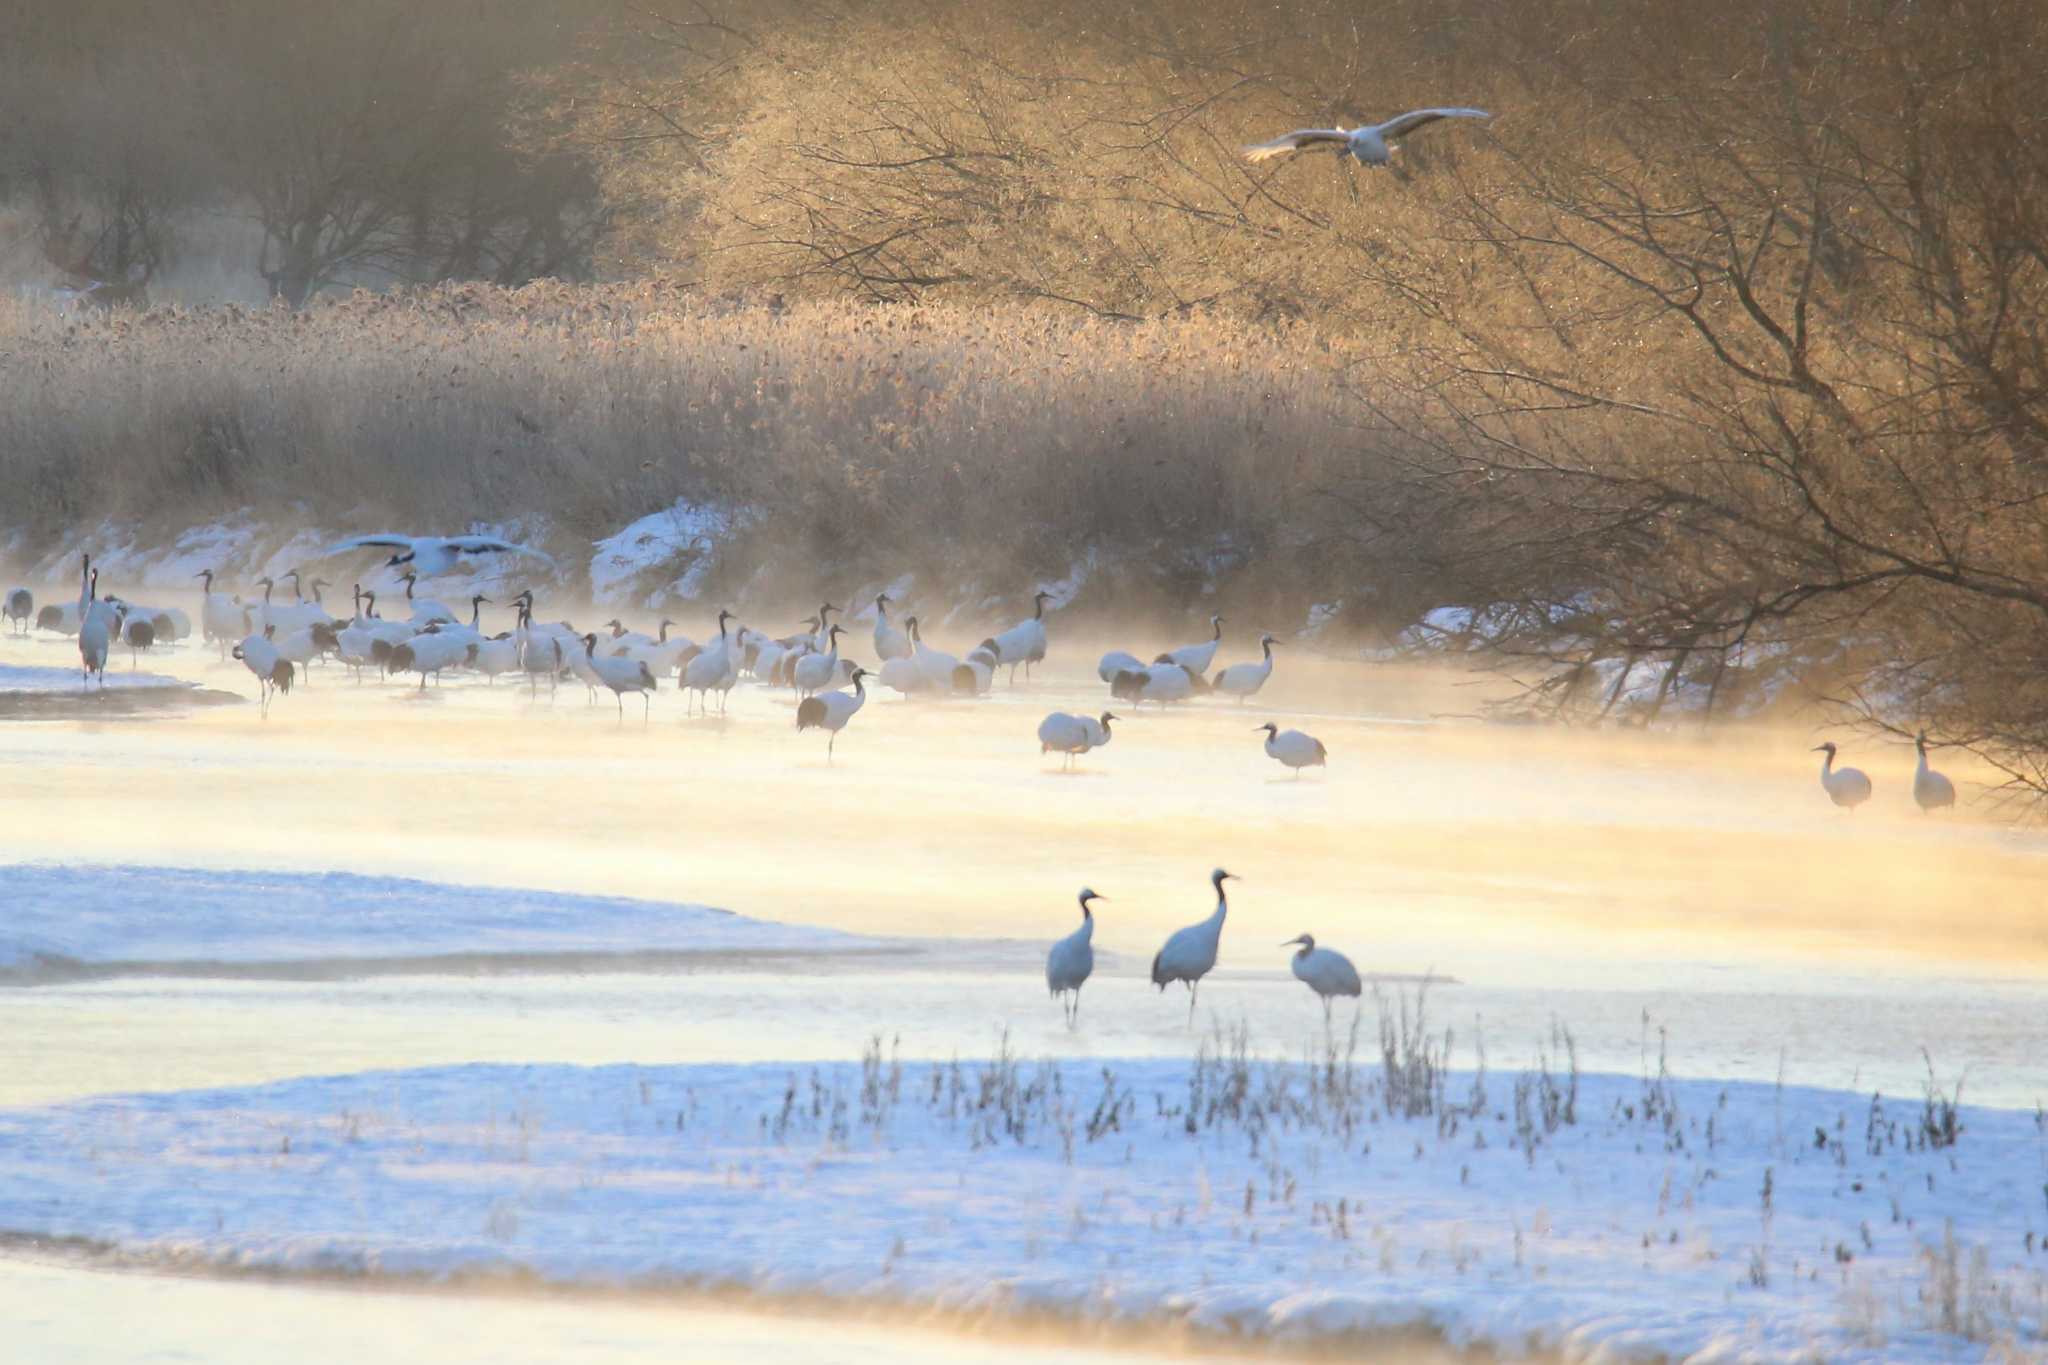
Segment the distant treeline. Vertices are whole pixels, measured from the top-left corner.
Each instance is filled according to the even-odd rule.
[[[179,265],[224,218],[249,225],[241,270],[292,305],[333,284],[587,277],[607,215],[589,156],[551,146],[526,120],[543,116],[540,73],[565,69],[609,5],[562,0],[371,0],[339,5],[267,0],[26,0],[0,19],[0,222],[0,275],[78,287],[95,282],[137,298]]]

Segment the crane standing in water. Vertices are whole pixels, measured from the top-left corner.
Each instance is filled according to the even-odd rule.
[[[1830,740],[1812,750],[1825,753],[1821,778],[1822,786],[1835,806],[1851,810],[1870,799],[1873,789],[1871,781],[1860,769],[1845,767],[1836,770],[1834,765],[1838,747]]]
[[[1084,887],[1079,893],[1078,900],[1083,917],[1080,927],[1054,944],[1048,955],[1046,973],[1049,993],[1062,1000],[1063,1014],[1070,1029],[1077,1024],[1079,991],[1091,974],[1094,962],[1092,946],[1094,923],[1090,906],[1092,900],[1108,899]]]
[[[1220,936],[1228,911],[1227,895],[1222,882],[1236,877],[1219,867],[1212,871],[1210,879],[1217,896],[1216,908],[1205,921],[1181,929],[1172,934],[1155,958],[1151,970],[1151,980],[1162,991],[1173,981],[1185,982],[1189,990],[1189,1024],[1193,1022],[1199,980],[1214,968],[1220,944]]]
[[[1291,961],[1293,974],[1311,988],[1321,1000],[1327,1028],[1333,996],[1360,997],[1363,983],[1355,967],[1348,958],[1332,949],[1318,948],[1312,935],[1305,933],[1279,946],[1300,946]]]

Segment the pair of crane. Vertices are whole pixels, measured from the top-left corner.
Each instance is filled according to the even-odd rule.
[[[1113,723],[1121,718],[1106,710],[1094,717],[1057,711],[1046,715],[1037,732],[1042,754],[1057,752],[1063,755],[1062,770],[1071,770],[1076,759],[1111,742]],[[1307,766],[1327,767],[1327,750],[1321,741],[1299,730],[1284,730],[1270,721],[1253,729],[1266,735],[1263,746],[1267,755],[1293,771],[1297,779]]]
[[[1835,806],[1852,811],[1871,798],[1874,789],[1871,780],[1860,768],[1834,766],[1839,748],[1829,740],[1812,751],[1824,753],[1820,784]],[[1927,754],[1927,735],[1923,728],[1916,737],[1917,766],[1912,787],[1913,799],[1923,812],[1955,807],[1956,799],[1955,787],[1947,776],[1931,768]]]
[[[1190,1025],[1194,1018],[1199,982],[1215,965],[1229,905],[1224,882],[1240,878],[1219,867],[1209,877],[1217,898],[1215,909],[1205,920],[1172,933],[1153,960],[1150,979],[1161,992],[1176,981],[1188,986]],[[1108,899],[1085,887],[1078,897],[1083,922],[1074,932],[1053,945],[1047,957],[1046,978],[1050,994],[1060,1001],[1069,1028],[1078,1023],[1079,991],[1092,974],[1094,918],[1090,902]],[[1323,1004],[1327,1023],[1332,1000],[1337,996],[1359,997],[1363,989],[1360,975],[1347,957],[1331,949],[1318,947],[1312,935],[1304,933],[1279,946],[1299,948],[1292,958],[1292,973],[1314,991]]]

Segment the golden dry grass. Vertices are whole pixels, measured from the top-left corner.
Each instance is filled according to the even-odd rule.
[[[15,307],[0,313],[0,378],[12,400],[0,414],[0,477],[14,493],[11,520],[51,544],[103,515],[170,529],[245,509],[312,524],[444,529],[483,520],[586,540],[686,496],[753,509],[757,556],[786,566],[1059,571],[1098,545],[1194,583],[1220,548],[1243,560],[1312,550],[1297,518],[1307,490],[1352,478],[1372,460],[1335,381],[1345,353],[1307,328],[1251,333],[1200,317],[1123,325],[1022,307],[905,309],[830,302],[740,306],[645,283],[627,286],[458,287],[321,300],[303,311],[220,308],[78,318]]]

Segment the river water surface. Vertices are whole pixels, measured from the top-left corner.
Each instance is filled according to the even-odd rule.
[[[1830,808],[1817,782],[1816,730],[1633,734],[1477,724],[1468,679],[1288,654],[1256,705],[1206,704],[1130,717],[1071,775],[1038,753],[1033,731],[1047,709],[1099,710],[1093,646],[1062,647],[1049,677],[980,700],[911,704],[884,692],[850,726],[831,764],[821,736],[793,732],[791,699],[743,684],[723,717],[684,718],[681,694],[664,690],[643,726],[638,702],[587,704],[582,688],[360,685],[327,666],[261,718],[254,706],[12,722],[1,731],[0,859],[372,873],[693,902],[884,938],[870,954],[574,964],[483,961],[422,968],[128,976],[0,990],[0,1104],[464,1061],[656,1062],[850,1059],[874,1036],[908,1057],[986,1056],[1004,1035],[1025,1055],[1184,1055],[1192,1048],[1185,996],[1154,994],[1144,971],[1163,934],[1209,913],[1209,868],[1238,872],[1221,966],[1204,986],[1194,1033],[1242,1021],[1258,1049],[1298,1056],[1323,1026],[1314,998],[1288,976],[1281,941],[1308,930],[1399,992],[1427,974],[1433,1026],[1454,1030],[1453,1064],[1522,1068],[1568,1028],[1584,1070],[1671,1071],[1919,1095],[1929,1073],[1975,1102],[2028,1107],[2048,1094],[2048,933],[2040,892],[2048,840],[1971,814],[1929,820],[1910,807],[1911,747],[1842,738],[1877,783],[1877,799],[1853,817]],[[429,1340],[436,1360],[961,1358],[962,1340],[896,1322],[770,1318],[728,1306],[448,1297],[108,1272],[72,1262],[0,1261],[0,1302],[39,1360],[387,1359]],[[1073,927],[1079,886],[1098,890],[1100,966],[1071,1033],[1043,991],[1043,945]],[[1264,756],[1252,727],[1268,718],[1318,734],[1331,766],[1295,781]],[[254,693],[241,667],[186,648],[145,663],[226,690]],[[75,658],[70,642],[2,642],[0,663],[63,665]],[[972,1351],[1003,1359],[1072,1358],[1065,1346],[975,1337]],[[118,1341],[86,1324],[150,1322]]]

